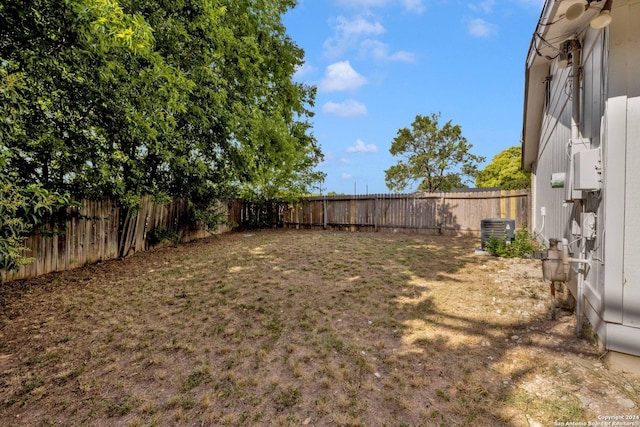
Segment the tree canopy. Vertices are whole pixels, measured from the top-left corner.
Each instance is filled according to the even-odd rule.
[[[303,62],[304,53],[288,36],[280,16],[296,4],[294,0],[75,0],[36,0],[27,8],[21,0],[5,0],[0,8],[0,87],[11,85],[14,98],[0,97],[0,115],[11,119],[0,131],[0,145],[12,152],[4,168],[15,171],[19,185],[39,184],[52,191],[69,192],[76,198],[114,198],[126,206],[133,206],[141,194],[154,194],[157,198],[184,197],[198,203],[241,189],[245,193],[258,194],[268,187],[271,194],[300,191],[308,182],[323,176],[313,170],[322,157],[309,126],[316,88],[293,82],[292,75]]]
[[[477,173],[477,165],[485,159],[470,152],[472,146],[462,135],[461,127],[449,121],[440,127],[439,123],[440,113],[427,116],[417,115],[410,128],[403,128],[399,130],[391,145],[390,153],[395,156],[401,156],[405,158],[385,171],[385,180],[388,188],[393,191],[403,191],[410,183],[418,182],[418,191],[445,191],[465,186],[466,182]]]
[[[500,187],[506,190],[530,188],[530,173],[521,170],[521,147],[517,146],[513,146],[497,154],[487,166],[478,173],[476,180],[476,187]]]

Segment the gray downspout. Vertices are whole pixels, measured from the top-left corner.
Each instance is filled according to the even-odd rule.
[[[580,91],[582,69],[581,60],[581,46],[579,40],[574,40],[571,49],[572,61],[572,105],[571,128],[571,137],[573,143],[581,138],[580,128],[581,112],[581,89]],[[584,274],[586,266],[586,240],[583,233],[581,233],[580,242],[580,251],[579,258],[573,261],[579,263],[576,303],[576,334],[580,335],[582,328],[582,324],[584,308]],[[585,211],[585,205],[583,200],[581,203],[581,209],[584,214]],[[573,162],[569,163],[573,168]]]

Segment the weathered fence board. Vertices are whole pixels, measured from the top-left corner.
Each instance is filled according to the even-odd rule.
[[[27,255],[34,261],[24,266],[17,272],[2,272],[2,277],[6,280],[33,277],[50,272],[70,269],[100,260],[117,257],[117,237],[118,211],[114,204],[108,201],[83,201],[78,208],[72,208],[67,211],[60,213],[64,224],[63,231],[55,233],[53,224],[46,225],[35,231],[23,244],[29,249]]]
[[[514,218],[518,227],[527,226],[529,213],[528,190],[499,191],[469,191],[445,193],[387,194],[344,196],[312,197],[295,204],[289,205],[281,213],[281,221],[284,226],[313,228],[317,227],[355,230],[413,230],[431,233],[444,233],[453,234],[462,233],[479,235],[481,220],[487,218]]]
[[[51,272],[68,270],[99,261],[117,258],[148,249],[147,233],[155,228],[174,231],[181,241],[187,241],[209,235],[205,226],[190,224],[188,220],[188,205],[185,201],[177,200],[164,204],[154,204],[150,196],[142,197],[138,211],[123,216],[116,203],[109,201],[80,201],[79,206],[60,213],[64,223],[63,234],[52,234],[53,229],[52,225],[46,225],[37,230],[25,241],[24,245],[29,249],[26,255],[35,260],[21,268],[18,272],[0,272],[4,281],[33,277]]]

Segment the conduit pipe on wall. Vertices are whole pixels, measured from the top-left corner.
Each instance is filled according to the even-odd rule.
[[[578,40],[570,41],[572,72],[572,106],[571,129],[571,140],[578,140],[580,137],[581,100],[580,92],[581,76],[582,69],[581,62],[581,46]]]
[[[571,128],[571,141],[578,141],[581,137],[580,129],[581,111],[581,76],[582,72],[581,57],[581,46],[578,40],[572,40],[571,45],[572,73],[572,105]],[[571,261],[578,263],[577,293],[576,298],[576,334],[580,335],[582,328],[582,324],[584,309],[584,279],[586,266],[587,262],[586,257],[586,240],[582,232],[580,240],[580,251],[579,258]],[[585,211],[585,205],[583,201],[581,204],[583,214]]]

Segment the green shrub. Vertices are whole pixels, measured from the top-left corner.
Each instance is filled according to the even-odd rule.
[[[68,193],[62,194],[48,190],[37,184],[22,186],[15,183],[15,177],[9,174],[4,170],[5,160],[7,153],[0,152],[0,270],[11,271],[18,271],[20,267],[34,260],[27,255],[28,249],[24,246],[24,242],[34,229],[50,221],[55,212],[64,206],[68,206],[73,204]],[[55,227],[51,230],[45,230],[44,234],[59,233],[59,228]]]
[[[225,208],[224,210],[217,200],[211,200],[198,204],[191,202],[189,203],[191,219],[195,221],[191,226],[195,226],[197,222],[201,223],[207,226],[207,229],[211,232],[215,231],[219,226],[230,225],[227,220],[227,214]]]
[[[148,232],[146,238],[150,246],[155,246],[161,243],[168,242],[174,245],[177,245],[179,238],[178,234],[174,231],[169,229],[163,228],[154,228]]]
[[[534,251],[541,249],[540,245],[535,241],[527,230],[524,227],[516,231],[515,239],[511,242],[506,242],[502,239],[492,237],[485,244],[484,250],[495,256],[509,258],[529,258],[533,255]]]

